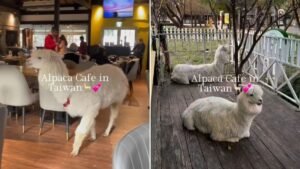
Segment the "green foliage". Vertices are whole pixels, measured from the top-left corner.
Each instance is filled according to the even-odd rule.
[[[198,0],[202,3],[204,3],[208,5],[211,4],[212,9],[213,7],[212,11],[213,10],[218,13],[221,11],[228,12],[228,11],[227,7],[226,7],[229,2],[229,0]]]

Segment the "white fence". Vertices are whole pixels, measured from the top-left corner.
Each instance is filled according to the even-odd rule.
[[[245,64],[243,72],[256,78],[261,83],[267,86],[280,95],[286,98],[300,107],[300,100],[299,91],[295,91],[295,86],[292,85],[294,80],[300,77],[300,40],[288,38],[283,38],[263,36],[256,46],[251,56],[246,64]],[[177,28],[172,26],[164,27],[164,33],[158,35],[166,38],[168,45],[168,50],[171,62],[177,59],[181,63],[187,63],[196,64],[189,61],[191,59],[199,60],[203,63],[211,62],[216,48],[218,44],[226,43],[232,45],[232,32],[229,30],[218,30],[198,28]],[[247,53],[252,43],[253,35],[250,34],[248,38],[245,55]],[[289,94],[285,93],[288,89]]]
[[[188,28],[190,27],[182,28],[177,28],[173,26],[166,26],[163,33],[158,35],[163,36],[166,38],[168,45],[168,51],[170,55],[171,64],[183,63],[196,64],[203,63],[207,63],[212,61],[214,57],[214,53],[219,44],[230,44],[231,35],[231,31],[227,30],[221,30],[198,28]]]
[[[187,27],[183,28],[179,28],[172,26],[168,26],[164,27],[164,30],[168,40],[174,40],[172,39],[179,40],[189,41],[192,40],[204,41],[223,40],[230,40],[231,36],[231,31],[227,29],[221,30],[212,29],[198,28]]]
[[[280,95],[286,98],[300,107],[299,94],[295,90],[295,85],[293,86],[292,84],[295,78],[299,78],[300,70],[300,40],[295,39],[285,38],[272,37],[264,36],[258,43],[255,48],[250,58],[244,68],[244,72],[256,78],[261,83],[267,86],[276,92]],[[248,39],[247,44],[246,52],[248,52],[251,44],[252,44],[252,35],[250,35]],[[289,94],[291,95],[286,94],[287,89]],[[285,93],[281,90],[285,89]]]

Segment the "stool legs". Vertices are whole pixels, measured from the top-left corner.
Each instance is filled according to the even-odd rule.
[[[22,130],[24,134],[25,131],[25,107],[22,107]]]
[[[52,126],[54,129],[55,125],[55,112],[52,112]]]
[[[18,110],[16,106],[15,108],[15,115],[17,121],[18,119]]]
[[[43,126],[44,124],[44,119],[46,110],[43,110],[42,113],[40,126],[39,135],[41,135]]]
[[[66,139],[68,142],[69,138],[69,116],[67,112],[66,113]]]
[[[44,125],[44,121],[46,110],[42,110],[41,113],[40,122],[40,126],[39,135],[43,134],[42,133],[43,125]],[[66,124],[65,128],[66,132],[66,139],[68,142],[69,138],[69,116],[66,112]],[[52,123],[54,128],[55,122],[55,115],[54,111],[52,115],[53,116]]]

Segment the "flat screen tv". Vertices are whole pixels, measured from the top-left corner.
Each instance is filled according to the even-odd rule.
[[[126,18],[133,17],[133,12],[134,0],[105,0],[103,1],[104,13],[104,18]]]

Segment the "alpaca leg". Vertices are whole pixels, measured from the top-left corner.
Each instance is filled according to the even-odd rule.
[[[183,123],[184,127],[188,129],[189,130],[195,130],[193,116],[192,112],[188,110],[186,110],[182,115]]]
[[[224,137],[225,136],[221,133],[217,133],[217,135],[215,131],[214,133],[212,133],[210,137],[211,137],[212,140],[219,141],[224,141],[231,142],[235,143],[233,142],[238,142],[240,139],[241,138],[235,137],[228,138]]]
[[[171,79],[176,82],[178,83],[185,84],[189,84],[189,80],[188,77],[183,74],[173,73]]]
[[[119,108],[120,104],[116,103],[117,104],[112,104],[110,108],[110,117],[108,127],[106,129],[104,134],[102,135],[105,136],[109,136],[111,129],[114,124],[114,122],[117,117],[119,112]]]
[[[242,137],[245,138],[249,138],[250,136],[250,131],[246,131],[243,135]]]
[[[83,142],[83,141],[88,134],[89,130],[90,132],[95,120],[93,116],[83,116],[79,125],[76,129],[75,134],[75,139],[73,145],[73,149],[71,153],[72,156],[74,156],[78,155],[79,151],[80,148]]]
[[[219,134],[212,133],[210,136],[211,139],[215,141],[224,141],[224,137]]]
[[[182,81],[183,84],[190,84],[189,81],[188,77],[187,76],[183,76]]]
[[[236,137],[232,137],[234,138],[228,138],[224,141],[233,142],[231,143],[239,142],[240,138]]]
[[[96,140],[96,127],[95,129],[96,125],[96,121],[94,119],[94,122],[91,128],[90,135],[92,136],[89,138],[93,141]]]

